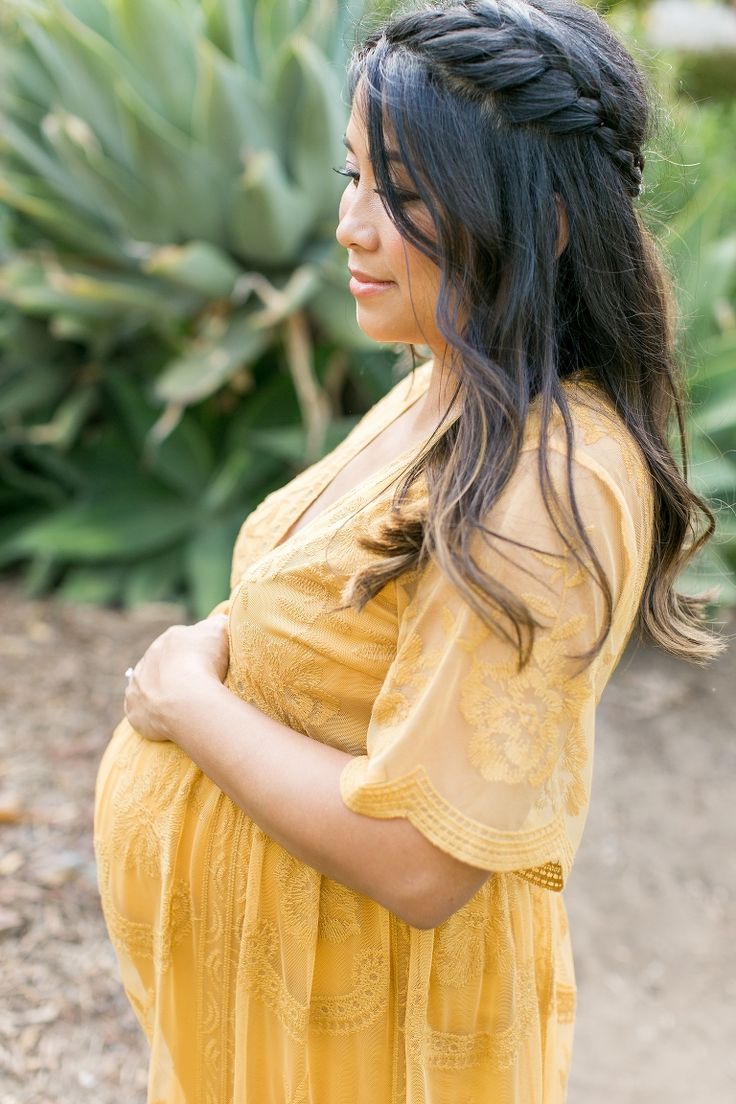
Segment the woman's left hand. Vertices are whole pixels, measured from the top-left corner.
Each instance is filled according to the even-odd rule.
[[[229,655],[228,618],[223,612],[210,616],[190,626],[176,625],[167,629],[152,643],[136,666],[128,684],[124,700],[125,713],[130,724],[141,735],[152,740],[176,740],[177,721],[186,716],[188,703],[193,697],[204,692],[213,680],[222,683],[227,675]]]

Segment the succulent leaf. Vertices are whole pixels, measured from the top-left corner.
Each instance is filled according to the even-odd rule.
[[[232,292],[239,274],[239,268],[223,251],[206,241],[191,241],[183,246],[166,246],[155,249],[142,266],[144,272],[170,281],[200,294],[207,299],[217,299],[229,296]]]
[[[283,267],[296,255],[307,236],[314,219],[317,202],[315,197],[290,182],[279,159],[272,150],[262,150],[247,157],[245,171],[233,187],[228,206],[229,225],[233,246],[238,255],[249,265],[262,265],[267,269]]]
[[[109,0],[113,28],[117,35],[120,48],[138,72],[136,87],[157,114],[161,115],[182,131],[187,133],[191,124],[192,101],[197,69],[195,31],[192,22],[193,10],[187,6],[165,0]]]
[[[199,401],[216,391],[243,367],[253,362],[270,345],[271,337],[270,331],[254,326],[251,312],[241,311],[228,320],[221,323],[219,319],[212,319],[207,329],[189,343],[184,352],[166,367],[156,381],[155,394],[161,401],[187,404]]]

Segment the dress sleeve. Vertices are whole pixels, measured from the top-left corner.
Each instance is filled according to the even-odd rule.
[[[408,588],[400,621],[396,655],[373,705],[367,735],[367,754],[352,758],[340,776],[341,795],[348,808],[378,818],[407,817],[433,844],[464,862],[489,871],[512,872],[555,891],[563,889],[587,815],[592,767],[595,705],[632,629],[640,596],[635,581],[637,523],[630,513],[631,500],[600,466],[573,461],[574,489],[584,525],[611,584],[614,626],[597,658],[587,668],[573,657],[596,641],[605,622],[605,598],[596,580],[570,553],[546,511],[537,474],[538,449],[522,453],[516,472],[485,523],[492,531],[534,547],[533,551],[501,540],[470,547],[478,564],[514,595],[522,597],[539,623],[528,665],[518,672],[515,647],[483,622],[433,561]],[[559,492],[565,487],[566,458],[549,448],[550,473]]]

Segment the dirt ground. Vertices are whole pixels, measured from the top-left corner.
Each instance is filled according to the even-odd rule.
[[[736,721],[736,645],[705,670],[651,648],[629,650],[608,688],[599,709],[594,786],[586,831],[566,893],[580,991],[569,1104],[728,1104],[736,1099]],[[123,673],[167,625],[185,618],[177,606],[146,607],[130,614],[44,600],[26,601],[14,581],[4,581],[0,591],[0,1104],[144,1104],[147,1058],[145,1041],[120,988],[99,905],[92,845],[92,801],[95,775],[102,751],[122,710]]]

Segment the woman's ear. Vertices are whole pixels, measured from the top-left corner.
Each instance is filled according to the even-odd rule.
[[[558,193],[554,193],[554,196],[557,209],[557,215],[558,231],[556,247],[556,257],[558,259],[567,246],[569,239],[569,221],[566,206],[562,198]]]

